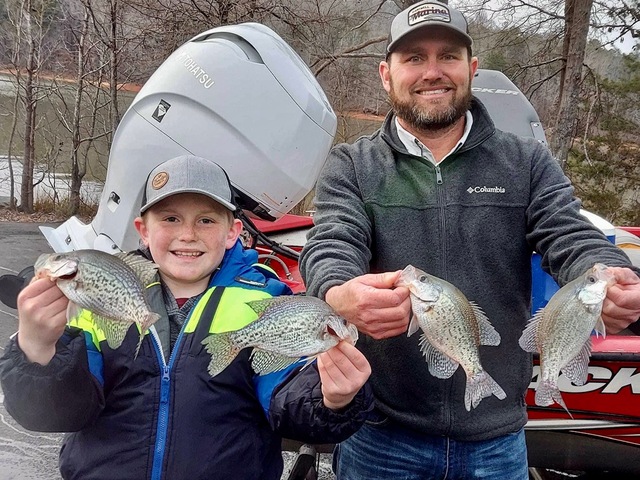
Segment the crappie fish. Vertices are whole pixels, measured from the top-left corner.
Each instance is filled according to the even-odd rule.
[[[148,329],[161,315],[151,311],[146,298],[143,285],[150,282],[157,273],[157,265],[141,256],[127,253],[110,254],[102,251],[88,249],[62,253],[44,254],[39,257],[34,265],[36,278],[47,277],[54,281],[69,301],[66,319],[71,320],[83,309],[90,311],[97,326],[104,332],[108,345],[114,349],[120,347],[131,324],[137,324],[140,328],[140,338],[133,358],[137,357],[144,335]]]
[[[248,306],[259,315],[257,319],[239,330],[212,334],[203,340],[206,350],[212,357],[207,370],[211,376],[216,376],[228,366],[242,349],[252,346],[251,362],[254,372],[262,375],[283,369],[305,357],[308,363],[319,354],[335,346],[343,339],[355,344],[358,337],[357,329],[340,316],[324,301],[314,297],[285,295],[247,302]]]
[[[603,264],[596,264],[581,276],[570,282],[555,293],[546,306],[535,314],[519,339],[520,346],[527,352],[536,352],[540,354],[540,367],[541,371],[535,397],[535,403],[540,406],[549,406],[556,402],[560,405],[571,415],[564,402],[557,384],[560,372],[564,373],[573,383],[579,386],[585,384],[588,374],[588,365],[591,352],[591,334],[594,329],[599,334],[606,335],[604,323],[601,318],[602,306],[608,289],[615,281],[614,277]]]
[[[482,399],[494,395],[501,400],[507,397],[505,392],[483,368],[480,361],[479,345],[498,346],[501,338],[480,308],[468,300],[460,290],[450,283],[429,274],[409,264],[402,272],[396,285],[409,288],[413,314],[408,331],[409,336],[421,328],[423,332],[419,344],[428,364],[429,372],[437,378],[443,379],[450,378],[461,365],[467,378],[464,402],[466,411],[476,407]]]

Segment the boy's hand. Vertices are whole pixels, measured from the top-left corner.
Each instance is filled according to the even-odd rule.
[[[381,339],[393,337],[406,332],[408,327],[411,308],[409,290],[404,287],[393,288],[399,276],[401,271],[376,274],[367,274],[351,279],[343,284],[332,287],[326,293],[325,300],[339,314],[355,325],[359,331],[368,335],[375,339]]]
[[[348,405],[365,383],[371,374],[371,368],[365,356],[354,346],[345,341],[341,341],[338,345],[319,355],[317,361],[322,387],[323,399],[325,406],[333,410],[337,410]]]
[[[56,284],[47,278],[35,279],[19,293],[17,302],[19,322],[18,339],[18,344],[28,360],[43,365],[47,365],[56,353],[55,344],[63,333],[67,322],[66,313],[68,301]]]

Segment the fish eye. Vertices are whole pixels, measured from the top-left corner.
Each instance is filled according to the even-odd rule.
[[[426,283],[427,280],[427,276],[425,275],[421,275],[418,280],[423,283]]]
[[[594,275],[588,275],[587,277],[587,281],[592,284],[594,284],[598,281],[597,280]]]

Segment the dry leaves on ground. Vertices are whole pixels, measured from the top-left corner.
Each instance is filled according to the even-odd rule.
[[[0,222],[10,222],[33,223],[58,223],[63,222],[67,218],[55,213],[49,213],[37,212],[30,214],[16,211],[6,208],[0,208]]]

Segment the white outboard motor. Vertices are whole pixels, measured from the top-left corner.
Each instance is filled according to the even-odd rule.
[[[107,176],[97,214],[89,226],[73,217],[57,228],[40,227],[52,248],[58,252],[89,248],[112,252],[137,248],[139,242],[132,221],[139,213],[143,187],[149,172],[162,161],[183,154],[192,154],[214,160],[226,170],[242,209],[262,219],[274,220],[285,214],[311,191],[333,142],[337,124],[336,117],[322,89],[309,69],[291,47],[269,28],[254,22],[237,25],[218,27],[197,35],[174,52],[153,74],[132,102],[116,131],[110,153]]]

